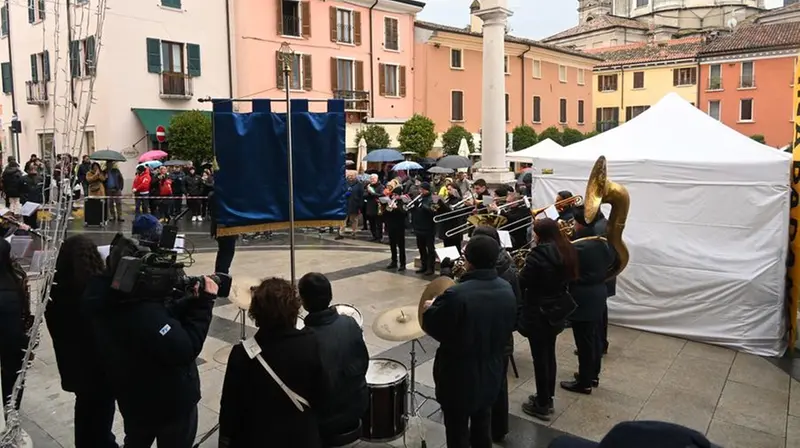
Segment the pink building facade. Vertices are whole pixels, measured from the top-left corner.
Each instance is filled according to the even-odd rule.
[[[593,56],[550,45],[542,44],[536,41],[508,36],[505,43],[506,99],[506,113],[507,133],[523,123],[532,126],[538,134],[550,126],[575,128],[585,133],[592,130],[592,67],[601,60]],[[460,125],[473,133],[480,133],[482,106],[482,37],[478,32],[418,21],[416,26],[414,111],[429,117],[436,123],[438,132],[443,132],[453,125]]]
[[[414,78],[413,74],[414,16],[425,4],[412,0],[235,0],[231,34],[235,57],[235,96],[253,98],[282,98],[285,94],[279,54],[282,44],[287,43],[294,52],[289,90],[294,98],[322,99],[335,98],[345,99],[349,123],[359,122],[368,117],[404,120],[413,114]],[[313,111],[325,106],[318,104],[310,106]]]

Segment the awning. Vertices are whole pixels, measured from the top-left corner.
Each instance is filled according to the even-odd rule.
[[[156,133],[156,129],[158,126],[162,126],[166,129],[168,129],[172,117],[177,114],[188,111],[186,110],[152,109],[144,109],[132,108],[132,110],[144,127],[147,133],[154,136]],[[205,114],[211,117],[211,111],[201,111]]]

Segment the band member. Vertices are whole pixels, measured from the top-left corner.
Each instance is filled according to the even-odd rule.
[[[575,375],[575,381],[561,381],[561,388],[571,391],[590,395],[593,387],[598,387],[603,347],[599,331],[607,297],[606,275],[614,260],[614,252],[605,240],[591,239],[574,243],[578,255],[579,273],[578,279],[571,283],[569,290],[577,305],[577,309],[570,317],[575,343],[578,350],[579,370]],[[597,235],[594,222],[586,222],[583,206],[574,207],[573,214],[575,221],[575,239]]]
[[[346,191],[348,220],[352,231],[352,238],[355,239],[357,234],[358,224],[361,207],[364,200],[364,187],[357,179],[355,171],[348,171],[346,178]],[[343,239],[343,235],[345,223],[339,228],[339,233],[336,239],[339,240]]]
[[[568,292],[568,284],[578,278],[578,256],[576,250],[553,219],[544,218],[535,221],[533,228],[536,243],[527,256],[524,269],[520,272],[519,279],[521,288],[525,291],[519,332],[528,338],[534,365],[536,391],[522,407],[524,413],[549,422],[553,411],[557,369],[556,356],[556,338],[563,331],[565,320],[575,307]]]
[[[483,203],[483,197],[489,195],[487,184],[484,179],[477,179],[473,184],[473,192],[474,190],[473,199],[473,205],[480,209],[484,208]]]
[[[386,269],[396,269],[401,272],[406,270],[405,231],[406,217],[407,213],[404,206],[402,187],[398,186],[393,191],[391,195],[391,201],[385,206],[385,210],[383,215],[389,239],[391,254],[391,262]]]
[[[559,213],[559,219],[565,221],[569,221],[573,219],[573,215],[574,205],[558,205],[557,209]],[[569,191],[566,190],[558,192],[555,198],[555,202],[557,203],[562,201],[573,197],[573,194]]]
[[[466,221],[466,216],[459,216],[443,221],[438,224],[438,234],[443,243],[444,247],[456,247],[460,255],[462,251],[463,232],[448,237],[447,233],[456,228],[463,225]],[[448,187],[448,195],[444,198],[440,198],[439,202],[435,205],[437,215],[447,213],[456,209],[455,207],[462,202],[460,194],[455,185],[452,182]]]
[[[433,372],[436,389],[436,398],[442,408],[444,419],[447,447],[452,448],[488,448],[492,447],[491,428],[491,409],[501,389],[505,347],[515,328],[517,312],[516,300],[511,286],[497,274],[495,267],[501,248],[495,240],[486,236],[476,236],[471,239],[465,249],[465,264],[467,271],[460,279],[460,283],[448,289],[439,297],[424,304],[425,309],[422,320],[423,330],[440,343],[436,353]]]
[[[412,226],[415,234],[421,261],[421,267],[415,272],[419,274],[430,275],[434,274],[436,254],[435,251],[435,225],[433,220],[434,212],[432,208],[431,185],[427,182],[423,182],[420,186],[420,194],[422,197],[411,211],[412,219]]]
[[[499,198],[505,198],[506,207],[501,211],[501,215],[507,218],[508,222],[507,226],[513,230],[510,234],[512,242],[512,250],[517,250],[528,244],[527,226],[521,226],[517,223],[521,221],[530,219],[530,209],[519,199],[523,199],[515,193],[511,187],[503,185],[499,187],[495,190],[495,195]]]
[[[33,317],[30,310],[30,292],[26,272],[11,255],[11,245],[6,239],[0,239],[0,389],[2,397],[3,412],[9,409],[18,372],[22,367],[29,340],[28,334],[33,322]],[[22,399],[22,390],[19,390],[14,400],[15,408],[19,410]]]
[[[369,183],[365,188],[365,196],[366,206],[365,217],[369,224],[369,228],[371,232],[373,242],[380,242],[382,238],[382,224],[381,219],[382,209],[380,199],[383,195],[384,188],[379,182],[378,174],[372,174],[369,179]]]
[[[305,327],[316,335],[320,354],[327,378],[328,393],[315,411],[318,416],[320,432],[323,442],[330,446],[336,446],[335,438],[358,430],[361,418],[368,406],[368,394],[366,380],[369,358],[362,331],[354,319],[341,315],[330,306],[332,299],[332,288],[328,279],[321,273],[308,273],[299,280],[298,289],[303,306],[309,313],[304,319]]]

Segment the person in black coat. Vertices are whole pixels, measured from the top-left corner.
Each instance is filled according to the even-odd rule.
[[[422,324],[424,331],[440,343],[434,362],[433,375],[436,387],[436,398],[443,411],[447,446],[451,448],[473,447],[478,448],[491,447],[491,410],[501,389],[503,378],[503,365],[506,358],[505,347],[515,328],[517,312],[516,299],[511,285],[497,275],[496,262],[501,250],[499,244],[488,236],[476,236],[470,240],[464,251],[467,271],[456,285],[446,290],[441,296],[425,303]]]
[[[229,274],[230,270],[235,254],[236,244],[238,240],[238,235],[233,235],[221,236],[217,235],[217,224],[219,205],[215,192],[212,190],[209,194],[208,199],[211,225],[210,226],[210,236],[217,241],[218,251],[215,260],[215,272]]]
[[[106,274],[93,278],[85,296],[86,310],[96,337],[97,349],[106,371],[124,421],[126,448],[150,448],[155,440],[161,447],[190,448],[194,441],[198,423],[197,404],[200,399],[200,382],[196,362],[207,335],[211,321],[213,304],[218,288],[214,282],[204,277],[204,287],[195,290],[195,295],[175,300],[164,297],[132,297],[111,288],[111,280],[123,256],[137,256],[140,250],[134,242],[124,238],[112,247]]]
[[[18,163],[12,159],[4,169],[0,178],[2,182],[2,188],[6,198],[6,206],[10,208],[14,214],[19,215],[20,201],[23,195],[24,191],[23,173],[20,168]]]
[[[389,238],[391,257],[391,261],[387,269],[396,269],[401,272],[406,270],[405,228],[407,215],[403,198],[403,192],[402,187],[397,187],[393,190],[391,198],[392,203],[386,205],[383,217]]]
[[[420,186],[420,194],[421,198],[412,207],[412,226],[416,239],[421,261],[421,267],[415,272],[419,274],[430,275],[434,274],[436,256],[435,249],[435,244],[436,228],[433,219],[435,213],[432,208],[431,185],[427,182],[423,182]]]
[[[195,222],[203,220],[202,209],[202,199],[204,187],[202,178],[196,171],[194,167],[189,167],[188,172],[184,179],[184,183],[186,195],[191,198],[187,198],[187,204],[190,210],[191,220]]]
[[[320,434],[325,444],[332,445],[337,436],[353,432],[359,428],[360,420],[368,406],[368,394],[366,376],[369,364],[369,355],[364,339],[362,330],[353,318],[340,315],[330,304],[332,300],[332,290],[330,282],[322,273],[308,273],[299,280],[298,288],[303,306],[309,313],[304,319],[305,327],[311,331],[316,337],[322,362],[326,369],[328,395],[324,397],[316,413],[319,419]]]
[[[327,395],[325,368],[322,363],[317,336],[309,329],[297,330],[295,326],[300,306],[300,301],[292,284],[284,279],[272,278],[263,281],[254,291],[249,314],[259,329],[247,343],[249,348],[256,345],[257,349],[246,350],[243,343],[235,345],[230,354],[222,390],[219,420],[219,448],[285,447],[314,448],[322,447],[318,424],[318,414]],[[261,357],[283,383],[296,395],[292,400],[255,357],[259,348]]]
[[[460,226],[466,223],[467,216],[455,214],[451,215],[451,219],[447,219],[438,223],[438,235],[445,247],[455,247],[461,255],[462,252],[463,237],[464,231],[448,237],[447,233]],[[435,215],[442,215],[453,211],[455,206],[461,202],[461,196],[454,182],[447,186],[448,194],[445,198],[441,198],[438,203],[438,208]]]
[[[384,196],[384,186],[379,182],[377,174],[372,174],[368,183],[364,188],[364,197],[366,206],[365,211],[365,218],[369,225],[373,242],[380,242],[382,238],[382,223],[380,214],[381,208],[380,198]]]
[[[11,400],[13,387],[16,381],[18,371],[22,368],[25,353],[29,340],[28,335],[33,319],[30,310],[30,296],[25,272],[11,255],[11,245],[6,239],[0,239],[0,388],[2,388],[2,403],[4,412]],[[19,410],[22,398],[22,389],[15,400],[15,409]]]
[[[570,292],[578,307],[570,317],[579,360],[579,371],[575,376],[575,381],[563,381],[560,386],[568,391],[590,394],[593,387],[598,387],[603,347],[603,342],[600,337],[602,317],[606,309],[607,293],[606,280],[607,274],[614,260],[613,250],[606,241],[599,239],[590,239],[573,243],[578,253],[579,277],[570,286]],[[575,240],[596,235],[595,222],[586,222],[583,206],[578,206],[574,208],[575,230]]]
[[[66,239],[60,249],[56,263],[56,271],[45,313],[46,323],[52,339],[61,381],[62,389],[75,394],[74,440],[76,448],[117,448],[117,444],[112,429],[115,411],[115,399],[100,359],[94,347],[95,336],[91,329],[91,323],[81,311],[83,295],[91,278],[104,272],[106,266],[96,246],[86,235],[75,235]]]
[[[509,409],[507,372],[509,361],[514,351],[514,339],[513,334],[509,338],[505,348],[505,358],[503,366],[503,378],[500,392],[492,408],[492,440],[498,443],[502,441],[509,431],[508,407]],[[502,246],[495,265],[498,276],[511,285],[517,303],[517,321],[518,323],[522,300],[522,293],[519,282],[517,269],[510,254]],[[500,246],[500,239],[497,229],[489,226],[478,226],[473,233],[473,237],[480,235],[491,237]]]
[[[548,422],[554,411],[554,400],[557,370],[556,351],[556,338],[563,331],[566,318],[575,308],[573,300],[568,291],[569,283],[578,277],[578,255],[572,244],[560,230],[555,220],[545,218],[534,221],[534,237],[537,244],[529,252],[519,278],[524,294],[520,332],[528,338],[533,360],[537,394],[529,397],[529,401],[521,405],[524,413]]]
[[[607,300],[606,302],[600,328],[600,337],[603,344],[603,355],[607,354],[609,348],[608,335],[608,313]],[[594,226],[597,235],[605,237],[607,234],[607,229],[608,221],[602,212],[598,210],[598,214]],[[609,298],[616,295],[616,277],[606,281],[607,297]],[[616,252],[614,255],[616,259]],[[613,250],[613,247],[609,247]]]
[[[510,236],[512,244],[512,250],[516,251],[520,249],[528,243],[528,225],[520,225],[520,221],[530,221],[531,215],[530,209],[522,202],[514,203],[522,198],[515,193],[511,187],[505,185],[498,188],[495,193],[498,197],[502,197],[506,198],[506,204],[512,204],[505,207],[501,210],[501,215],[507,218],[507,228],[512,229]]]
[[[352,238],[355,239],[357,233],[359,218],[364,201],[364,195],[365,189],[361,182],[359,182],[353,171],[347,175],[346,186],[347,210],[348,219],[352,232]],[[345,224],[340,227],[338,236],[335,238],[338,240],[344,239],[343,235]]]

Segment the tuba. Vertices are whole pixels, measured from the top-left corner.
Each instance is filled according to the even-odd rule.
[[[607,178],[607,165],[605,156],[601,156],[594,164],[587,186],[586,193],[584,197],[585,217],[588,223],[594,221],[600,209],[601,204],[606,203],[612,206],[605,237],[595,236],[583,238],[573,241],[573,243],[594,239],[606,240],[616,251],[615,261],[607,273],[607,279],[614,278],[625,269],[629,260],[629,252],[622,238],[623,233],[630,205],[630,199],[628,191],[623,185],[613,182]]]

